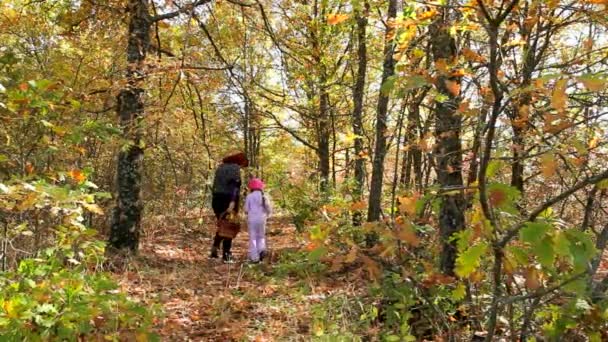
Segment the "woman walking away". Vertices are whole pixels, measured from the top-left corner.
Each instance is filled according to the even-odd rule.
[[[240,176],[241,167],[248,167],[248,160],[243,152],[224,157],[222,164],[217,168],[213,185],[212,202],[212,207],[217,220],[225,219],[231,213],[238,213],[239,207],[239,196],[241,185],[241,174]],[[222,244],[222,252],[223,261],[228,263],[232,262],[231,248],[232,242],[232,238],[223,237],[216,233],[211,251],[210,258],[217,258],[220,244]]]
[[[254,178],[249,181],[248,186],[250,192],[246,197],[244,209],[247,214],[247,221],[249,237],[249,258],[252,263],[257,263],[265,258],[266,254],[266,248],[265,233],[267,217],[271,214],[272,210],[270,202],[263,191],[265,186],[262,180]]]

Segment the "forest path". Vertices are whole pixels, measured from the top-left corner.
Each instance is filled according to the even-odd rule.
[[[177,227],[165,227],[152,233],[148,231],[142,241],[139,255],[131,264],[129,270],[117,275],[120,284],[130,295],[146,303],[160,303],[166,315],[156,323],[163,341],[246,341],[309,340],[311,325],[309,312],[312,305],[322,299],[330,288],[299,274],[295,274],[275,263],[280,254],[300,250],[296,237],[295,228],[284,218],[270,219],[267,236],[270,256],[263,264],[253,265],[247,263],[248,236],[246,230],[241,232],[233,242],[233,253],[236,263],[226,265],[219,259],[208,258],[215,228],[211,219],[207,216],[203,225],[193,224],[191,228]]]

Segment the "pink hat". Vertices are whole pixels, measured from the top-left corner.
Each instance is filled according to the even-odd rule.
[[[251,190],[263,190],[265,186],[265,185],[261,179],[257,178],[253,178],[249,181],[248,186],[248,188]]]

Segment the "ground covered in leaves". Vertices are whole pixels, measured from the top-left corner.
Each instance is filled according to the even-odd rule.
[[[211,218],[206,217],[201,224],[182,224],[153,231],[148,231],[143,241],[140,254],[127,271],[117,275],[122,286],[130,295],[150,304],[157,303],[164,312],[164,316],[158,319],[157,327],[163,341],[239,341],[310,340],[311,336],[318,335],[328,328],[324,326],[326,313],[323,304],[330,296],[334,302],[334,308],[339,311],[350,311],[350,299],[356,298],[358,289],[363,289],[360,278],[356,274],[334,275],[330,277],[322,270],[323,264],[307,264],[303,247],[304,242],[299,240],[294,228],[287,219],[274,219],[270,221],[267,234],[270,256],[264,263],[256,265],[247,263],[247,231],[242,232],[234,241],[233,252],[236,260],[235,264],[223,264],[221,260],[208,258],[213,235],[215,231]],[[344,321],[344,327],[330,327],[334,329],[348,331],[348,322]]]

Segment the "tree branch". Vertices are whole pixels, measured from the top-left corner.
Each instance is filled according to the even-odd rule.
[[[149,21],[152,23],[157,22],[163,20],[170,19],[192,10],[197,7],[208,3],[212,1],[210,0],[196,0],[196,1],[190,4],[186,5],[179,9],[175,11],[154,16],[149,18]]]
[[[509,242],[527,222],[533,222],[540,214],[553,205],[565,199],[577,191],[588,185],[597,183],[605,179],[608,179],[608,169],[594,176],[591,176],[581,181],[559,195],[555,196],[533,210],[527,218],[515,224],[510,228],[502,239],[498,242],[498,246],[502,248],[506,246]]]

